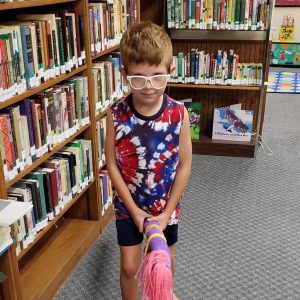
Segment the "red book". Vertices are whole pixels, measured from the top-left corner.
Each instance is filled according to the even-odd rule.
[[[15,155],[12,140],[12,136],[10,126],[9,114],[3,114],[1,115],[0,116],[0,124],[2,132],[3,137],[3,141],[6,159],[6,162],[7,166],[9,172],[13,169],[15,162]]]
[[[34,141],[36,149],[39,149],[41,144],[39,139],[38,130],[38,120],[35,107],[35,101],[31,99],[30,100],[31,110],[31,114],[33,127]]]

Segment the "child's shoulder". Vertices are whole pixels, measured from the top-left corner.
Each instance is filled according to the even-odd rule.
[[[169,96],[167,94],[167,99],[169,107],[170,106],[177,106],[182,107],[184,106],[183,102],[182,102],[175,100]]]

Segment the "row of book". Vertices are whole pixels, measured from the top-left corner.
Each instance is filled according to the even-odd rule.
[[[217,53],[206,53],[206,50],[191,49],[191,51],[186,54],[182,52],[178,52],[177,56],[173,56],[173,64],[175,68],[174,72],[171,73],[170,82],[175,83],[187,83],[221,85],[262,85],[262,63],[241,63],[239,60],[239,55],[231,49],[228,54],[227,51],[218,50]]]
[[[30,202],[33,206],[33,210],[18,221],[18,227],[17,254],[33,242],[37,233],[48,225],[48,222],[52,220],[61,213],[65,206],[89,184],[94,178],[93,172],[92,147],[90,140],[74,140],[68,144],[60,151],[56,153],[49,159],[8,189],[8,199],[24,202]]]
[[[113,190],[111,181],[109,177],[108,172],[107,170],[100,170],[99,174],[100,180],[101,195],[102,205],[102,216],[104,215],[107,209],[111,206],[113,198]]]
[[[98,146],[98,162],[100,171],[99,172],[100,186],[102,206],[102,212],[101,210],[102,216],[103,216],[108,208],[112,205],[113,194],[113,190],[111,181],[108,174],[108,171],[104,169],[105,163],[105,149],[106,127],[106,123],[107,117],[105,116],[98,121],[96,123],[97,140]]]
[[[92,53],[97,53],[115,45],[119,44],[123,32],[130,26],[131,26],[137,22],[137,0],[108,0],[95,3],[89,3],[89,28],[91,45],[91,49]]]
[[[0,60],[0,101],[4,101],[15,95],[23,92],[27,89],[32,89],[51,78],[64,74],[85,63],[84,24],[82,15],[79,15],[74,12],[59,11],[54,14],[24,14],[16,16],[19,21],[10,21],[0,26],[0,49],[1,53]]]
[[[167,0],[167,24],[168,28],[185,29],[202,29],[225,30],[262,30],[266,29],[267,21],[268,4],[267,0]]]
[[[90,123],[89,115],[88,88],[87,77],[81,76],[76,76],[67,81],[48,89],[33,96],[29,99],[24,100],[17,105],[7,108],[0,113],[0,147],[3,167],[6,180],[11,180],[28,165],[31,165],[34,160],[51,150],[54,146],[76,133],[80,127],[84,126]]]
[[[120,71],[121,62],[120,57],[120,53],[113,53],[105,56],[93,62],[93,79],[94,89],[93,89],[96,108],[96,114],[98,114],[102,111],[106,109],[109,105],[117,99],[120,99],[124,94],[128,93],[128,87],[123,78]]]
[[[105,146],[106,128],[106,121],[107,117],[105,115],[102,119],[97,122],[96,123],[97,142],[98,144],[98,160],[99,168],[102,168],[105,164]]]

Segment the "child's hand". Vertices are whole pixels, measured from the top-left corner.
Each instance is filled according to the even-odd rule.
[[[139,232],[143,233],[143,227],[145,218],[148,218],[152,216],[145,211],[139,208],[137,208],[137,210],[133,216],[132,215],[133,220],[139,231]]]
[[[166,229],[168,222],[170,218],[170,216],[164,212],[159,215],[157,216],[152,216],[147,219],[150,221],[152,220],[158,222],[160,226],[162,231],[164,231]]]

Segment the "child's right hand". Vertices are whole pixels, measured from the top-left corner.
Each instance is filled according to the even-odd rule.
[[[132,216],[133,220],[139,231],[139,232],[143,233],[143,229],[144,219],[147,218],[151,217],[151,215],[145,211],[139,208],[137,208],[135,212]]]

